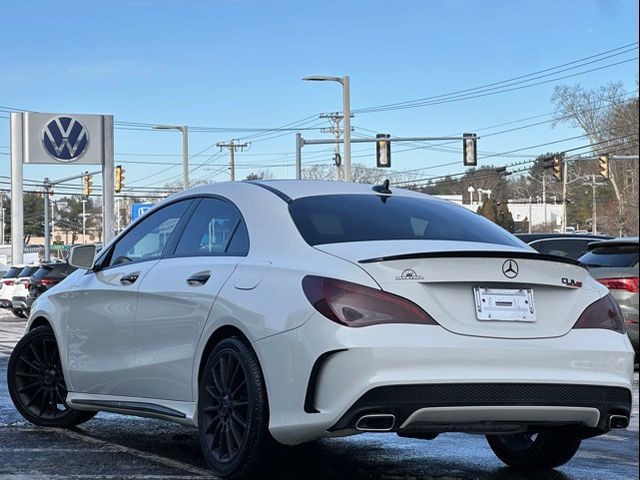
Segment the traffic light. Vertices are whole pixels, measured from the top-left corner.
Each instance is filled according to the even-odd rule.
[[[115,182],[114,187],[115,193],[119,193],[122,189],[124,185],[124,170],[121,165],[119,165],[115,167]]]
[[[464,166],[477,166],[477,135],[472,133],[463,133],[463,162]]]
[[[599,155],[599,174],[604,178],[609,178],[609,154]]]
[[[379,168],[387,168],[391,167],[391,144],[389,140],[390,136],[389,134],[376,134],[377,141],[376,142],[376,166]]]
[[[553,175],[556,179],[557,181],[562,182],[563,180],[563,158],[560,156],[554,156],[552,165],[553,171]]]
[[[93,184],[92,177],[92,175],[85,175],[82,177],[83,187],[82,192],[84,196],[88,197],[91,193]]]

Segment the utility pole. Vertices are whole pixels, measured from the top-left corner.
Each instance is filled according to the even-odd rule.
[[[86,204],[87,200],[86,198],[82,198],[81,203],[82,201],[82,233],[83,239],[82,243],[86,245]]]
[[[117,224],[116,231],[118,235],[120,233],[121,225],[120,219],[121,213],[120,196],[118,196],[117,198],[116,196],[117,208],[117,214],[116,218]]]
[[[563,211],[562,222],[562,233],[566,233],[567,223],[567,203],[568,181],[568,161],[564,158],[562,158],[562,163],[563,199],[563,206],[562,213]]]
[[[216,144],[221,150],[224,148],[228,148],[230,152],[230,180],[235,182],[235,153],[236,149],[240,149],[242,151],[250,145],[247,143],[238,144],[237,141],[232,139],[229,143],[220,142]]]
[[[50,198],[51,186],[52,186],[48,177],[45,177],[43,182],[44,186],[44,253],[44,261],[49,263],[50,259]]]
[[[594,174],[590,176],[590,182],[586,182],[584,183],[592,188],[592,233],[595,234],[597,233],[597,203],[596,188],[605,185],[605,183],[599,182],[596,181],[596,175]]]
[[[592,175],[592,229],[592,233],[595,235],[597,231],[597,222],[596,199],[596,188],[595,175]]]
[[[331,122],[331,126],[328,128],[322,128],[320,132],[334,134],[336,138],[334,161],[336,168],[336,180],[341,181],[341,174],[342,158],[340,154],[340,144],[339,140],[342,135],[343,131],[340,127],[340,124],[344,117],[341,113],[335,112],[337,113],[326,114],[322,114],[318,117],[322,119],[327,119]],[[353,119],[353,114],[350,115]]]
[[[547,213],[546,192],[546,175],[543,170],[542,179],[542,197],[544,213],[544,223],[546,229],[547,221]]]
[[[5,243],[5,218],[4,197],[4,191],[0,191],[0,202],[1,222],[0,241],[0,245],[4,245]]]
[[[55,240],[55,219],[56,203],[55,201],[51,201],[51,235]]]

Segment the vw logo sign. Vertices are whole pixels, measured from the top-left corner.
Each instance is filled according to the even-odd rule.
[[[42,143],[45,150],[51,157],[60,162],[68,163],[78,160],[87,150],[89,141],[88,132],[84,125],[75,118],[68,116],[59,116],[49,121],[42,130]]]
[[[502,272],[507,278],[511,279],[515,278],[518,274],[519,268],[517,263],[512,259],[508,259],[503,263],[502,268]]]

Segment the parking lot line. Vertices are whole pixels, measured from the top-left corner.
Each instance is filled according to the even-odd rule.
[[[38,427],[37,429],[25,427],[22,427],[15,430],[42,431],[59,434],[74,439],[102,447],[111,450],[130,454],[142,459],[160,464],[169,467],[185,471],[198,476],[192,478],[200,478],[204,477],[212,479],[217,479],[212,474],[210,470],[204,469],[182,462],[151,453],[99,439],[75,431],[46,427]],[[154,478],[153,476],[145,477],[133,476],[130,478]],[[106,477],[97,477],[100,478],[108,478]]]

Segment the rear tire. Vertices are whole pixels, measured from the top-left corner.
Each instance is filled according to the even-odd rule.
[[[17,343],[10,356],[7,371],[7,382],[10,395],[14,405],[20,414],[28,421],[39,426],[68,428],[86,422],[95,416],[97,412],[80,411],[71,409],[66,403],[67,390],[63,375],[56,339],[50,327],[42,326],[30,331]]]
[[[12,308],[12,313],[16,316],[20,318],[27,318],[26,314],[25,313],[22,309]]]
[[[245,478],[255,472],[263,461],[272,442],[268,429],[268,406],[266,389],[259,363],[253,351],[244,342],[237,338],[227,338],[216,345],[207,360],[199,384],[198,419],[200,441],[205,460],[214,473],[225,478],[234,479]]]
[[[524,433],[508,435],[487,435],[487,440],[492,450],[501,461],[511,467],[524,470],[543,470],[556,468],[571,460],[578,450],[582,441],[576,436],[566,432],[550,431],[533,435]]]

